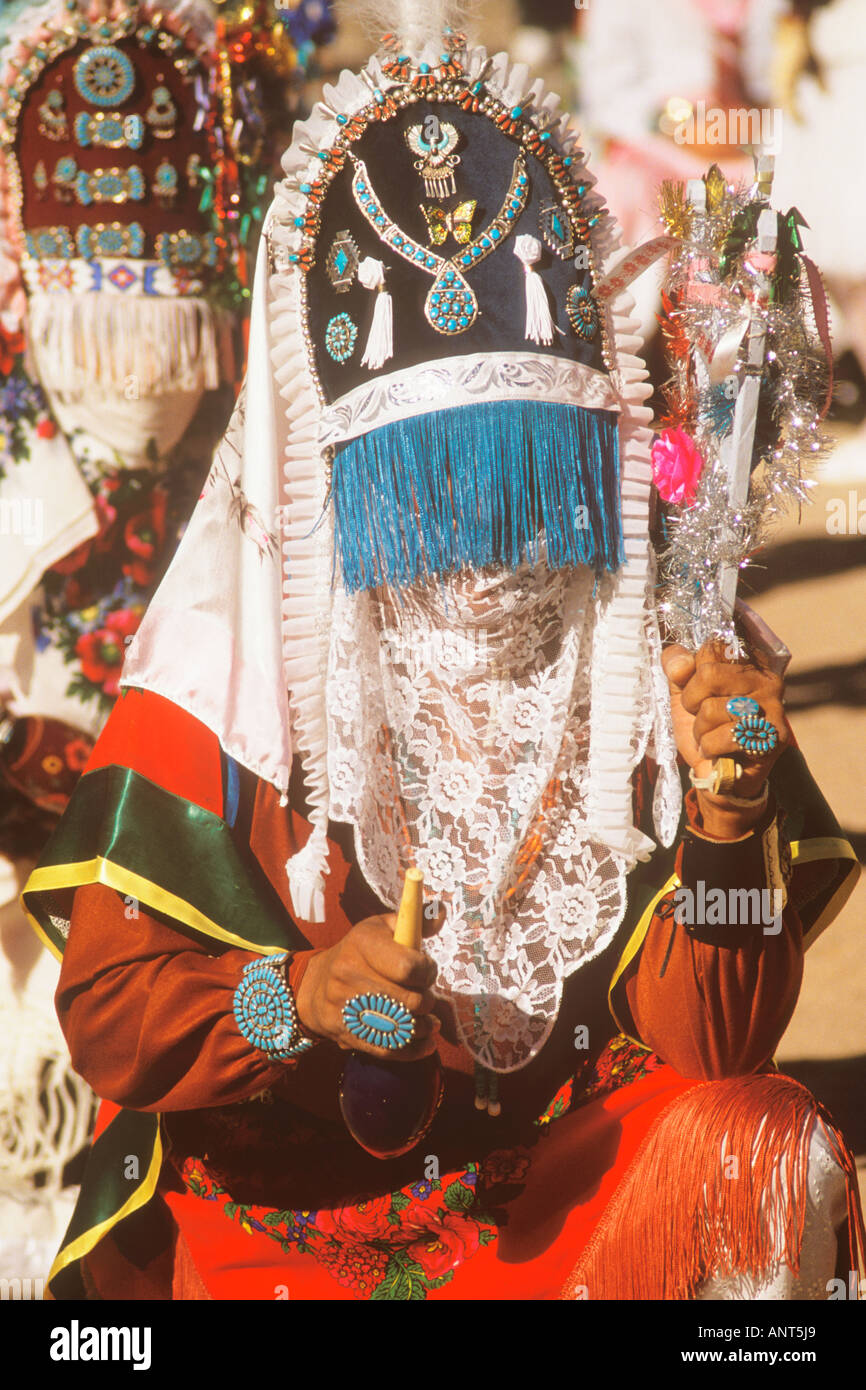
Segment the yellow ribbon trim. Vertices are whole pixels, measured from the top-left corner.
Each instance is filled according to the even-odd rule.
[[[611,1014],[621,1031],[628,1037],[632,1037],[625,1029],[617,1016],[613,1006],[613,992],[625,970],[638,953],[644,941],[658,904],[671,890],[681,886],[681,880],[673,873],[664,885],[651,900],[641,917],[625,948],[615,969],[608,991],[608,1001]],[[632,1038],[633,1042],[640,1040]]]
[[[860,873],[860,865],[852,845],[841,837],[816,837],[808,840],[791,842],[792,864],[813,862],[820,859],[835,858],[854,862],[823,911],[804,938],[804,949],[808,949],[839,912],[853,890]],[[624,1029],[613,1007],[613,992],[627,967],[635,958],[643,943],[658,904],[671,890],[681,886],[678,876],[674,873],[649,903],[624,949],[612,977],[608,992],[609,1009],[614,1020],[625,1034]]]
[[[284,946],[264,946],[249,941],[219,926],[187,901],[133,872],[123,868],[110,860],[98,856],[88,861],[35,868],[25,886],[23,894],[54,891],[101,883],[158,910],[192,928],[227,944],[244,948],[262,955],[283,954]],[[45,932],[34,924],[41,940],[46,941]]]
[[[158,1130],[148,1171],[143,1181],[133,1192],[120,1209],[95,1226],[90,1228],[60,1250],[52,1266],[48,1278],[49,1287],[53,1279],[67,1266],[81,1259],[92,1250],[113,1227],[151,1200],[156,1190],[162,1165],[163,1151],[160,1134]]]
[[[852,860],[858,862],[856,853],[851,843],[840,837],[817,837],[804,841],[791,841],[792,862],[811,862],[823,858],[836,858]]]
[[[232,945],[240,946],[263,955],[282,954],[283,947],[258,945],[220,927],[191,904],[146,879],[98,855],[91,860],[74,864],[50,866],[35,869],[25,885],[24,893],[73,888],[99,882],[171,916],[196,930]],[[63,1269],[87,1255],[113,1227],[151,1200],[156,1190],[162,1164],[163,1153],[161,1139],[158,1132],[148,1171],[144,1180],[117,1212],[83,1233],[58,1253],[49,1273],[49,1283]],[[22,906],[36,934],[51,953],[62,960],[61,953],[22,901]]]
[[[808,841],[791,841],[792,863],[806,863],[825,858],[835,858],[850,861],[848,870],[822,912],[804,936],[804,949],[809,949],[840,912],[855,888],[862,869],[853,846],[847,840],[837,837],[816,837]]]

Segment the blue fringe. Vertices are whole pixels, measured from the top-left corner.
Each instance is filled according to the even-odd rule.
[[[541,531],[546,539],[548,564],[552,569],[581,564],[598,570],[617,570],[624,560],[621,513],[617,418],[615,413],[536,401],[516,400],[463,406],[416,416],[377,428],[337,448],[332,468],[332,492],[335,509],[336,552],[347,592],[353,592],[385,582],[399,588],[426,577],[497,565],[516,570],[524,560],[536,562]]]

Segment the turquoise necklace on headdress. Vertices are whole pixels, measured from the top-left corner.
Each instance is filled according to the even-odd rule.
[[[456,334],[466,331],[476,321],[479,311],[476,296],[464,276],[503,243],[514,227],[525,205],[530,188],[522,150],[515,159],[508,191],[499,212],[490,224],[452,258],[446,259],[423,247],[387,217],[373,188],[364,162],[349,152],[355,168],[352,184],[353,197],[362,214],[380,239],[411,264],[434,276],[434,283],[425,300],[424,315],[436,331],[445,334]]]

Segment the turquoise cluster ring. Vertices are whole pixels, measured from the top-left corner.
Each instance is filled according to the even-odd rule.
[[[402,1005],[390,996],[383,994],[360,994],[354,996],[344,1004],[342,1012],[343,1022],[347,1032],[372,1046],[395,1050],[407,1046],[414,1038],[415,1020],[412,1014]]]
[[[778,731],[775,726],[762,716],[752,713],[746,713],[741,715],[733,730],[733,737],[739,748],[748,753],[763,755],[773,750],[778,742]]]
[[[726,712],[733,719],[738,719],[742,716],[749,714],[759,716],[761,712],[761,708],[758,702],[751,697],[743,696],[730,697],[726,704]]]

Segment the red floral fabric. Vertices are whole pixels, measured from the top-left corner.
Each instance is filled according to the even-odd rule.
[[[260,1204],[236,1202],[201,1158],[187,1157],[179,1168],[187,1192],[217,1208],[245,1233],[265,1235],[277,1243],[285,1256],[309,1256],[342,1288],[358,1299],[389,1300],[420,1300],[445,1288],[474,1257],[497,1242],[506,1206],[523,1190],[533,1165],[533,1147],[494,1150],[479,1161],[439,1176],[431,1155],[426,1162],[431,1174],[390,1193],[365,1197],[354,1203],[320,1211],[272,1209]],[[649,1051],[621,1035],[612,1040],[595,1064],[586,1068],[559,1091],[538,1121],[538,1143],[551,1123],[593,1099],[597,1100],[661,1069],[662,1063]]]

